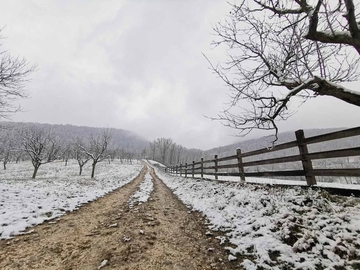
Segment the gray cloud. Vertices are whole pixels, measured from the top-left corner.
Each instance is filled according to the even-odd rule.
[[[21,105],[26,112],[15,115],[13,120],[121,128],[131,130],[151,140],[160,137],[171,137],[178,143],[187,147],[208,148],[227,144],[239,140],[231,136],[236,131],[223,127],[220,123],[208,120],[203,115],[216,116],[228,99],[228,91],[221,81],[208,69],[208,64],[202,55],[202,51],[215,61],[222,58],[221,51],[211,49],[212,25],[226,16],[230,8],[225,1],[166,1],[162,0],[144,1],[128,1],[106,0],[99,1],[69,0],[48,1],[44,0],[10,1],[0,0],[3,12],[0,18],[0,26],[7,25],[2,34],[7,37],[3,44],[12,54],[25,56],[31,62],[38,63],[39,69],[32,77],[32,82],[27,85],[33,95],[30,99],[22,101]],[[322,98],[300,107],[298,113],[288,122],[281,124],[282,130],[316,127],[347,126],[359,125],[358,109],[332,99]],[[254,133],[254,136],[261,136],[265,133]],[[354,84],[352,89],[357,89],[358,85]]]

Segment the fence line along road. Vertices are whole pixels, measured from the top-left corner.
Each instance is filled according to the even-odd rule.
[[[313,160],[345,157],[360,156],[360,147],[356,147],[326,151],[315,152],[309,153],[308,149],[308,145],[318,143],[360,135],[360,127],[319,135],[307,138],[305,138],[303,129],[295,132],[296,140],[289,142],[277,145],[270,149],[266,148],[248,152],[242,153],[241,149],[237,149],[235,155],[218,158],[218,154],[214,156],[214,159],[208,160],[201,159],[200,161],[167,167],[165,171],[182,176],[195,178],[195,173],[204,179],[204,174],[209,175],[214,175],[217,181],[218,176],[238,176],[243,183],[246,177],[297,176],[305,176],[306,182],[308,186],[317,185],[316,176],[358,177],[360,177],[360,165],[356,163],[356,168],[326,169],[314,169],[312,162]],[[302,165],[302,170],[269,171],[256,172],[246,172],[244,168],[261,165],[280,164],[296,161],[301,161]],[[243,162],[244,157],[254,157],[259,155],[286,149],[294,148],[298,148],[299,154],[295,155],[264,159],[255,161]],[[225,169],[236,169],[238,172],[218,172]],[[224,162],[233,162],[229,164],[224,164]]]

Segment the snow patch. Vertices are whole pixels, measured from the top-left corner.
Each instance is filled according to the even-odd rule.
[[[128,203],[130,208],[131,208],[136,204],[141,204],[147,202],[149,198],[152,191],[153,191],[154,187],[152,180],[152,178],[149,173],[148,171],[140,185],[138,190],[133,194],[131,196],[129,199]]]

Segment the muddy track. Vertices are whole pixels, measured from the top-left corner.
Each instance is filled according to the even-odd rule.
[[[154,173],[151,168],[151,174],[154,184],[154,189],[148,202],[129,208],[127,202],[130,197],[138,188],[147,170],[146,165],[139,176],[130,183],[108,195],[82,207],[77,211],[69,213],[56,222],[48,222],[34,227],[34,232],[28,235],[18,236],[13,239],[0,241],[0,269],[98,269],[103,262],[103,269],[235,269],[236,262],[228,262],[225,250],[213,236],[206,236],[206,228],[204,220],[201,215],[195,212],[190,212],[173,194]]]

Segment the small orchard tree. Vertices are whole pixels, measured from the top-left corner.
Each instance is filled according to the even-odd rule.
[[[43,164],[52,162],[59,158],[60,150],[60,146],[50,131],[44,129],[36,128],[28,128],[21,133],[21,141],[23,150],[28,156],[31,160],[34,170],[32,177],[35,180],[39,167]]]
[[[91,178],[94,178],[95,172],[96,164],[102,161],[107,158],[108,158],[108,154],[107,151],[110,141],[111,137],[111,133],[107,130],[96,136],[91,136],[88,143],[87,148],[83,145],[79,145],[79,146],[89,158],[92,162],[92,167]]]
[[[72,157],[73,153],[72,154],[73,150],[72,147],[74,146],[69,142],[65,142],[62,144],[61,151],[61,156],[64,162],[65,162],[65,166],[67,166],[68,162],[68,160]]]
[[[7,164],[11,159],[14,153],[14,142],[13,140],[10,132],[6,132],[5,134],[0,137],[0,157],[2,161],[4,170],[8,169],[7,168]]]
[[[83,166],[88,162],[90,158],[88,154],[84,150],[83,145],[84,145],[83,141],[79,138],[77,138],[73,145],[72,152],[72,154],[73,158],[77,160],[79,167],[79,175],[82,175]]]
[[[360,49],[360,43],[359,16],[352,0],[339,1],[321,0],[242,0],[231,6],[231,11],[227,19],[217,24],[214,28],[216,38],[213,44],[226,49],[228,59],[216,65],[210,63],[213,71],[220,77],[231,90],[231,101],[228,107],[224,109],[216,119],[221,120],[225,125],[239,130],[240,134],[245,135],[253,129],[274,130],[276,136],[278,131],[277,121],[286,120],[294,113],[290,110],[291,101],[297,98],[304,103],[311,98],[318,98],[322,96],[330,96],[345,102],[351,105],[360,106],[360,92],[347,90],[343,85],[344,82],[356,81],[359,76],[358,68]]]

